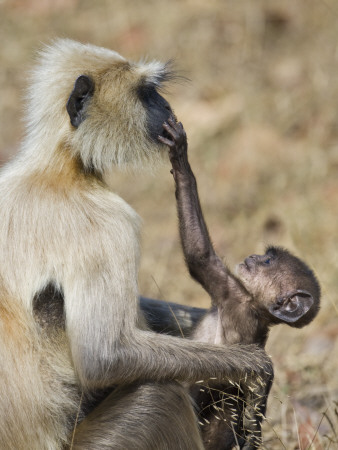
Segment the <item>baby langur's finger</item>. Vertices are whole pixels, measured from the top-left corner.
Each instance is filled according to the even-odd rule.
[[[180,128],[179,132],[181,136],[182,136],[185,140],[187,136],[184,128],[181,122],[178,124]]]
[[[176,131],[175,129],[170,123],[164,122],[163,127],[171,137],[175,140],[177,140],[179,136]],[[168,121],[169,122],[170,118]]]
[[[160,135],[158,135],[158,140],[164,144],[170,147],[173,147],[175,144],[176,143]]]
[[[177,124],[181,131],[185,134],[185,131],[182,123],[181,122],[177,122],[179,123]]]
[[[180,137],[181,136],[186,137],[186,133],[184,129],[183,124],[180,122],[176,122],[171,116],[168,120],[169,123],[172,128],[176,131],[176,135],[175,137],[176,139]]]
[[[177,122],[174,117],[175,116],[170,116],[168,120],[168,122],[171,126],[175,128],[176,124],[177,126]]]
[[[182,124],[177,122],[173,117],[170,117],[168,120],[168,122],[173,129],[178,133],[180,133],[181,132],[183,128]]]

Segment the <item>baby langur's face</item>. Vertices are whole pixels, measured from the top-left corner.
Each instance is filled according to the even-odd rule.
[[[237,267],[237,276],[250,294],[255,303],[256,308],[263,314],[268,310],[275,321],[287,323],[292,326],[300,327],[309,323],[315,316],[319,310],[320,296],[320,287],[315,275],[309,267],[301,260],[293,255],[285,249],[278,247],[269,247],[264,255],[252,255],[248,257],[241,263]]]
[[[272,252],[268,250],[264,255],[258,255],[254,254],[249,256],[241,263],[237,266],[236,271],[237,275],[240,279],[248,291],[252,294],[254,298],[259,298],[263,301],[275,296],[278,295],[281,289],[283,268],[282,262],[278,260],[277,256]]]

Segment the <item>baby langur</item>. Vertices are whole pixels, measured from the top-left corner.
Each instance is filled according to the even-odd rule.
[[[265,377],[272,365],[264,351],[256,346],[233,346],[228,348],[155,334],[147,329],[138,306],[138,283],[140,220],[135,211],[113,191],[109,181],[116,167],[149,168],[167,156],[165,146],[156,139],[163,131],[162,125],[172,113],[170,105],[159,92],[160,86],[172,76],[167,66],[157,62],[133,63],[111,50],[67,40],[58,40],[41,52],[32,75],[27,108],[27,132],[19,155],[0,172],[0,450],[19,449],[59,450],[71,444],[71,449],[177,449],[186,450],[203,448],[200,433],[188,393],[180,383],[193,383],[201,379],[239,379],[247,374],[250,378]]]
[[[158,139],[169,146],[169,154],[175,183],[180,235],[186,263],[192,277],[199,282],[211,297],[212,307],[193,331],[192,339],[204,342],[226,345],[238,343],[265,345],[270,327],[275,324],[284,323],[290,326],[300,328],[310,323],[319,311],[320,287],[314,274],[305,263],[284,249],[277,247],[267,247],[265,255],[251,255],[238,265],[236,276],[226,267],[214,251],[200,205],[195,178],[188,161],[186,136],[182,125],[171,118],[163,126],[168,136]],[[203,389],[193,386],[192,392],[199,409],[199,415],[205,448],[214,450],[231,449],[235,444],[243,448],[256,448],[260,443],[260,424],[265,412],[267,396],[271,385],[263,386],[262,397],[256,396],[244,398],[241,386],[228,383],[211,383]],[[249,417],[245,422],[244,409]]]

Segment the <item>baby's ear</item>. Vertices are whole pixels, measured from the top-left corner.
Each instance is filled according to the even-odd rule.
[[[288,323],[295,323],[307,313],[313,305],[314,301],[312,296],[309,292],[301,290],[295,290],[282,297],[276,299],[276,301],[269,306],[269,312],[274,316],[279,319],[283,322]]]

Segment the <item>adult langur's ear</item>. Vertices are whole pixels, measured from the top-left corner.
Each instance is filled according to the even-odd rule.
[[[312,295],[309,292],[301,290],[295,290],[280,298],[277,298],[273,304],[269,306],[269,312],[274,316],[284,322],[291,323],[297,322],[300,318],[304,316],[310,309],[314,302]]]
[[[92,97],[94,90],[94,84],[93,80],[89,77],[85,75],[81,75],[76,79],[74,87],[72,92],[69,98],[66,106],[70,119],[71,124],[76,128],[82,123],[85,118],[85,113],[88,100]]]

